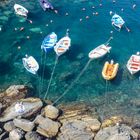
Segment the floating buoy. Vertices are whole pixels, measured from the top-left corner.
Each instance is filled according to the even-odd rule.
[[[25,37],[28,39],[30,39],[30,36]]]
[[[21,49],[21,46],[16,47],[19,49]]]
[[[86,19],[89,19],[89,16],[86,16]]]
[[[135,3],[133,6],[133,10],[136,6],[136,5]]]
[[[24,29],[24,27],[22,27],[21,26],[20,31],[23,31]]]
[[[67,16],[68,14],[69,13],[64,14]]]

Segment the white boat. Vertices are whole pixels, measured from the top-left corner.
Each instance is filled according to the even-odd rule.
[[[116,14],[113,15],[111,20],[112,24],[113,25],[119,28],[120,29],[121,29],[125,22],[122,18],[122,17]]]
[[[140,72],[140,54],[138,51],[136,55],[132,55],[128,61],[126,66],[127,66],[128,69],[131,74],[134,74],[138,72],[139,70]]]
[[[70,40],[69,36],[64,36],[66,37],[61,38],[56,44],[54,47],[54,50],[58,56],[62,55],[63,54],[68,50],[71,45],[71,38]]]
[[[29,56],[30,57],[26,56],[27,57],[22,59],[23,64],[27,71],[28,71],[33,74],[36,74],[39,68],[39,64],[37,62],[34,58],[35,57]]]
[[[91,51],[90,51],[88,55],[90,59],[96,59],[102,57],[108,53],[109,53],[111,48],[112,47],[108,46],[108,43],[107,45],[103,44],[99,46]]]
[[[18,15],[22,16],[27,17],[28,11],[26,8],[18,4],[15,4],[14,7],[15,13]]]

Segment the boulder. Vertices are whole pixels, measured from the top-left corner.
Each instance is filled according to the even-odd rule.
[[[15,126],[13,122],[14,121],[10,121],[4,124],[4,129],[9,132],[13,130],[14,128],[15,130]]]
[[[25,119],[14,119],[13,121],[15,126],[22,129],[23,130],[27,132],[30,131],[32,131],[35,125],[33,124],[35,123]]]
[[[45,117],[47,117],[51,119],[56,119],[59,115],[59,110],[55,107],[51,105],[47,105],[44,109],[44,113]]]
[[[89,128],[94,132],[98,131],[100,128],[101,124],[98,120],[98,119],[90,117],[85,118],[81,119],[81,120],[85,122],[86,122]]]
[[[133,137],[133,139],[137,139],[138,135],[138,134],[134,132],[131,128],[125,125],[115,125],[117,126],[102,128],[104,129],[100,129],[100,132],[99,130],[94,139],[95,140],[131,140]]]
[[[118,123],[124,123],[124,119],[120,116],[114,116],[110,117],[110,118],[105,120],[102,122],[102,126],[100,127],[104,128],[109,126],[113,126],[117,124]]]
[[[76,120],[71,121],[73,120],[67,122],[66,121],[63,125],[60,130],[61,130],[61,133],[58,135],[57,140],[93,140],[94,136],[94,133],[91,132],[91,130],[89,130],[87,124],[85,122],[78,120],[80,121]]]
[[[42,138],[37,132],[33,131],[29,132],[28,131],[25,135],[25,139],[28,140],[42,140]]]
[[[16,101],[20,99],[25,98],[25,96],[26,96],[28,92],[28,88],[26,86],[22,85],[14,85],[10,86],[5,92],[0,93],[0,104],[2,104],[2,107],[3,109],[7,107]]]
[[[37,132],[42,135],[46,137],[50,137],[49,138],[57,135],[58,131],[59,131],[60,123],[50,120],[52,119],[46,118],[45,118],[39,115],[39,116],[36,117],[35,122],[36,124],[40,124],[39,125],[37,128]]]
[[[17,104],[16,102],[14,103],[3,112],[1,117],[0,118],[0,122],[5,122],[13,119],[17,117],[18,116],[25,117],[23,118],[30,117],[36,113],[36,112],[40,110],[40,109],[43,105],[42,101],[38,98],[25,98],[27,99],[22,99],[18,101],[21,102],[22,102],[22,106],[24,107],[24,111],[23,109],[22,112],[17,112],[15,108],[15,107]]]
[[[12,130],[9,134],[9,139],[12,140],[21,140],[23,138],[24,134],[24,132],[20,129],[16,129]]]

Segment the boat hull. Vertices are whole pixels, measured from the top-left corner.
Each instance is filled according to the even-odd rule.
[[[22,16],[27,17],[28,11],[26,8],[18,4],[15,4],[14,7],[15,13],[18,15]]]
[[[57,42],[59,43],[56,43],[55,47],[54,45],[54,51],[56,52],[57,56],[59,56],[63,54],[68,50],[71,45],[71,39],[67,36],[64,37]]]
[[[118,63],[114,64],[110,64],[107,60],[107,62],[105,62],[102,72],[102,75],[105,80],[112,80],[112,79],[116,77],[114,76],[116,76],[118,71],[119,65]]]
[[[104,56],[109,52],[110,52],[111,47],[104,44],[101,45],[89,52],[88,57],[91,59],[97,59]]]
[[[138,72],[139,70],[140,72],[140,56],[138,55],[132,55],[128,61],[126,66],[127,66],[128,71],[133,75],[134,74]]]
[[[26,70],[33,74],[36,74],[39,68],[39,66],[36,60],[31,56],[30,57],[24,58],[22,60],[24,66]]]
[[[53,10],[54,8],[51,3],[47,0],[39,0],[40,5],[45,12],[48,8],[49,9]]]

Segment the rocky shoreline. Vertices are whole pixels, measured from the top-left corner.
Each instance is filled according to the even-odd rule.
[[[76,103],[65,106],[64,105],[60,105],[56,107],[46,103],[41,100],[42,99],[30,97],[31,89],[23,85],[14,85],[9,87],[6,91],[0,93],[0,109],[1,113],[0,118],[0,139],[3,140],[140,140],[140,123],[136,123],[134,124],[132,119],[128,117],[117,116],[113,116],[104,120],[101,120],[95,107],[88,106],[83,103],[79,104]]]

